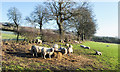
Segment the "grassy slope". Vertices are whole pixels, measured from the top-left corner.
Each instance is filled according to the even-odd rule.
[[[105,43],[99,42],[94,42],[89,41],[85,42],[81,45],[89,46],[92,48],[90,50],[86,49],[80,47],[80,44],[76,45],[72,45],[74,46],[75,53],[79,53],[80,54],[89,57],[87,58],[95,59],[97,63],[99,63],[103,64],[104,69],[105,68],[112,69],[114,69],[112,70],[117,69],[118,65],[118,45],[116,44]],[[93,50],[97,50],[102,52],[102,56],[96,55],[92,55],[96,52]],[[108,45],[109,45],[109,47],[105,46]]]

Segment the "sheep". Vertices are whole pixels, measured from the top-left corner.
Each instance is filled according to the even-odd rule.
[[[54,44],[53,47],[56,52],[58,49],[58,44]]]
[[[98,55],[102,55],[102,53],[98,51],[97,50],[95,54]]]
[[[85,47],[85,49],[90,49],[90,47]]]
[[[74,40],[74,43],[80,43],[78,41]]]
[[[38,43],[42,44],[42,40],[38,39],[37,38],[35,42],[38,44]]]
[[[49,58],[51,58],[51,56],[54,52],[54,48],[42,48],[42,55],[44,56],[41,56],[45,59],[47,58],[45,57],[47,53],[48,55],[49,53]]]
[[[31,54],[34,56],[38,57],[38,53],[41,53],[41,51],[43,47],[33,45],[31,48]]]
[[[66,55],[67,53],[67,49],[62,47],[61,46],[60,44],[60,48],[57,50],[59,50],[63,53],[62,54]]]
[[[109,47],[109,45],[106,45],[106,47]]]
[[[83,48],[85,48],[87,46],[81,45],[79,45]]]
[[[69,47],[69,44],[65,44],[65,46]]]
[[[73,52],[73,48],[72,50],[73,46],[71,45],[69,45],[68,50],[68,54],[74,53]]]

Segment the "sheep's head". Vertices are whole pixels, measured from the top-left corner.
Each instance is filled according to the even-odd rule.
[[[73,46],[71,45],[68,46],[71,48],[73,48]]]

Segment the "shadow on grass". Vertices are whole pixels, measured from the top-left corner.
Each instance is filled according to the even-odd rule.
[[[19,52],[6,52],[6,53],[14,56],[21,57],[32,58],[36,58],[41,57],[42,59],[41,53],[38,53],[38,57],[31,56],[33,55],[31,53]],[[49,58],[49,55],[47,53],[46,58]],[[54,57],[54,55],[50,56],[53,57]]]

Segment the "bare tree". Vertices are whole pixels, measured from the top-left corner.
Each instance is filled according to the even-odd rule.
[[[92,11],[89,6],[89,4],[87,4],[86,7],[79,7],[78,9],[80,13],[78,16],[74,17],[74,19],[72,23],[74,24],[73,27],[75,27],[75,28],[77,32],[78,38],[80,41],[80,37],[82,40],[87,39],[88,39],[93,36],[94,33],[95,35],[96,29],[96,21],[95,16],[94,16]]]
[[[17,8],[13,7],[9,9],[7,15],[10,21],[11,20],[12,20],[16,26],[17,30],[17,42],[19,38],[19,30],[18,32],[19,29],[18,28],[20,24],[21,16],[21,14]]]
[[[52,20],[56,20],[56,22],[59,28],[60,39],[62,39],[64,35],[64,31],[65,29],[63,28],[68,28],[63,26],[65,26],[64,23],[65,25],[68,20],[69,22],[69,19],[79,14],[78,10],[77,12],[75,7],[76,3],[74,2],[66,2],[60,1],[58,2],[50,2],[46,4],[48,4],[49,14],[49,19]],[[81,6],[85,5],[83,4],[85,3],[81,3]]]
[[[25,20],[36,28],[37,25],[35,20],[32,14],[31,12],[30,17],[27,16],[25,19]]]
[[[31,13],[30,17],[26,17],[26,20],[31,23],[34,24],[38,23],[36,24],[38,25],[40,29],[40,34],[42,31],[42,29],[43,23],[47,22],[46,13],[47,15],[47,9],[43,6],[39,4],[35,7],[35,10]]]

